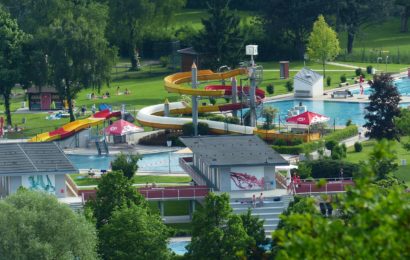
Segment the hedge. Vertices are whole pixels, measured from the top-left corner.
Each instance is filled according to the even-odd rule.
[[[358,134],[358,127],[355,125],[351,125],[346,127],[345,128],[331,133],[325,136],[324,135],[324,140],[327,141],[334,141],[339,142],[346,139],[354,136]]]
[[[328,159],[323,159],[319,160],[314,160],[301,162],[311,169],[311,177],[316,178],[336,178],[340,177],[340,169],[343,168],[343,177],[353,177],[359,170],[359,165],[354,163],[344,161]],[[310,177],[308,176],[300,176],[303,177]]]
[[[277,152],[281,154],[287,154],[298,155],[304,152],[302,145],[290,146],[279,146],[273,145],[272,148]]]

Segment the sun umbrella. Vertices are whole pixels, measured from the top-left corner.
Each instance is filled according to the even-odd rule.
[[[287,119],[286,118],[286,122],[291,123],[307,125],[311,125],[313,124],[326,122],[330,120],[330,118],[320,114],[308,111],[305,112],[296,116],[291,117]]]
[[[115,122],[111,125],[105,128],[105,134],[108,135],[124,135],[132,133],[141,132],[145,131],[144,130],[143,128],[135,125],[122,119]]]

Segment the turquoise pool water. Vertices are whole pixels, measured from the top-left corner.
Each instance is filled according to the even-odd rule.
[[[410,78],[404,78],[396,80],[394,84],[395,84],[400,94],[404,96],[410,96]],[[369,95],[372,93],[372,89],[369,87],[364,89],[364,93],[365,95]],[[353,89],[350,91],[354,94],[359,94],[361,90],[357,89]]]
[[[364,115],[367,113],[365,108],[369,103],[347,102],[325,101],[318,101],[304,100],[294,99],[296,100],[273,101],[264,103],[264,106],[270,106],[278,109],[280,116],[282,122],[286,122],[287,115],[287,111],[292,108],[298,105],[300,101],[301,103],[307,107],[308,111],[315,112],[327,116],[331,119],[328,123],[332,125],[335,120],[335,125],[344,125],[350,119],[354,123],[361,126],[365,123]],[[408,106],[408,103],[404,103],[400,106]]]
[[[187,253],[186,246],[191,242],[187,241],[170,241],[168,244],[168,248],[177,255],[185,255],[183,254]]]
[[[115,156],[111,156],[83,155],[73,155],[69,154],[67,156],[74,165],[76,167],[79,169],[87,169],[91,168],[96,169],[109,169],[111,160],[114,160]],[[139,171],[150,172],[169,172],[169,153],[158,153],[156,154],[151,154],[143,155],[142,159],[138,163]],[[170,163],[172,172],[183,172],[179,165],[179,158],[187,155],[177,154],[171,152],[171,158]]]

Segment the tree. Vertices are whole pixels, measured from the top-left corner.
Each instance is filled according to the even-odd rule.
[[[143,39],[147,32],[154,31],[168,23],[172,16],[174,14],[185,4],[185,0],[107,0],[109,8],[109,18],[108,36],[111,42],[112,43],[118,46],[127,46],[129,56],[131,61],[131,70],[138,70],[138,51],[141,47]]]
[[[211,193],[205,198],[204,206],[202,210],[195,212],[192,223],[193,229],[191,242],[187,247],[188,251],[187,255],[193,259],[234,259],[246,253],[246,248],[251,242],[251,241],[244,228],[240,217],[233,214],[229,204],[229,196],[225,193],[219,196]]]
[[[342,0],[336,2],[337,17],[339,26],[345,29],[347,33],[347,51],[349,54],[352,53],[354,41],[361,27],[365,25],[367,26],[375,23],[384,21],[389,15],[392,5],[393,1],[377,0],[370,0],[366,1],[358,0]]]
[[[75,121],[73,110],[73,100],[81,89],[92,86],[99,87],[104,83],[109,82],[111,69],[112,65],[115,61],[115,50],[109,47],[104,35],[107,17],[107,11],[104,5],[99,4],[92,2],[77,2],[64,16],[57,20],[49,27],[48,40],[50,53],[48,54],[49,60],[49,65],[52,72],[52,81],[62,97],[66,98],[69,107],[70,121]]]
[[[223,65],[227,65],[231,67],[236,67],[244,51],[244,37],[240,30],[240,17],[229,9],[230,0],[208,0],[207,3],[208,7],[207,11],[209,16],[207,19],[202,19],[203,29],[196,38],[194,42],[194,49],[204,55],[202,63],[203,67],[208,67],[212,69],[216,69]]]
[[[264,124],[263,125],[263,129],[267,130],[271,129],[273,123],[277,113],[278,113],[278,110],[272,107],[268,107],[270,106],[263,108],[262,115],[262,116],[265,120]]]
[[[410,15],[410,1],[408,0],[396,0],[394,5],[398,5],[402,10],[401,11],[401,15],[400,32],[402,32],[403,33],[408,32],[408,19]]]
[[[22,49],[23,44],[31,37],[21,30],[20,30],[16,20],[12,19],[9,13],[7,13],[0,4],[0,92],[4,99],[4,103],[7,125],[12,125],[12,121],[10,107],[10,97],[12,88],[23,78],[22,73],[22,68],[21,64],[23,60]]]
[[[394,123],[394,118],[400,115],[399,103],[401,99],[398,91],[391,76],[387,74],[382,74],[382,75],[374,77],[374,81],[371,87],[373,89],[373,93],[369,97],[370,101],[369,106],[366,107],[367,113],[364,118],[368,121],[363,126],[370,130],[365,135],[371,138],[382,139],[382,138],[391,139],[399,139],[399,131]]]
[[[99,182],[95,200],[89,202],[87,207],[91,208],[95,219],[97,228],[100,228],[108,222],[114,210],[120,207],[130,207],[134,204],[146,209],[148,205],[144,198],[140,195],[132,185],[132,182],[120,172],[115,172],[115,171],[103,176]]]
[[[307,50],[308,54],[311,59],[317,59],[321,61],[323,66],[323,73],[325,78],[325,71],[326,61],[333,60],[340,52],[339,41],[336,33],[326,22],[323,16],[319,14],[318,20],[314,23],[313,28],[308,40]]]
[[[128,179],[132,179],[132,178],[137,170],[138,170],[138,166],[137,162],[141,159],[141,156],[137,155],[120,153],[120,154],[116,156],[115,160],[111,162],[111,167],[113,171],[121,171]]]
[[[268,240],[266,239],[264,225],[263,227],[264,221],[256,217],[251,215],[251,211],[252,210],[248,209],[248,213],[240,215],[244,228],[251,241],[246,253],[247,259],[262,259],[265,252],[264,246],[268,244]]]
[[[69,207],[61,203],[53,196],[44,193],[25,190],[21,189],[17,193],[10,196],[0,202],[0,259],[97,259],[96,248],[97,241],[95,228],[82,215],[74,213]]]
[[[393,150],[394,146],[393,142],[383,139],[376,143],[372,151],[369,156],[369,167],[374,174],[377,180],[386,179],[389,174],[395,172],[398,168],[397,159],[397,155],[395,150]]]
[[[158,214],[149,214],[146,209],[140,207],[132,204],[130,207],[122,207],[117,209],[113,212],[109,222],[100,229],[99,233],[101,253],[104,259],[170,259],[170,253],[167,247],[167,242],[170,232]]]

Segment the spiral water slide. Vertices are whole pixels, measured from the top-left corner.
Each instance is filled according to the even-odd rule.
[[[67,138],[84,129],[93,126],[98,125],[102,123],[106,120],[112,117],[117,117],[121,116],[121,111],[111,112],[107,109],[96,113],[90,117],[83,119],[77,120],[66,124],[56,130],[39,134],[32,138],[27,141],[32,142],[45,142],[63,139]]]
[[[186,123],[192,122],[191,118],[164,116],[165,104],[159,104],[146,107],[140,110],[137,115],[137,119],[142,125],[163,129],[182,129],[182,126]],[[164,78],[165,89],[170,93],[177,93],[181,95],[194,95],[204,97],[220,97],[228,95],[227,90],[223,88],[201,89],[193,89],[182,85],[182,84],[191,82],[192,78],[191,72],[183,72],[170,75]],[[202,122],[208,124],[211,132],[218,133],[222,133],[253,134],[255,128],[251,127],[209,120],[200,119],[198,122]],[[197,81],[218,80],[222,80],[247,73],[247,69],[238,69],[222,73],[215,73],[210,70],[199,70],[197,76]],[[247,107],[247,106],[241,103],[234,103],[234,104],[199,106],[198,113],[235,110]],[[191,108],[182,102],[173,102],[169,104],[170,115],[184,114],[188,114],[192,112]]]

